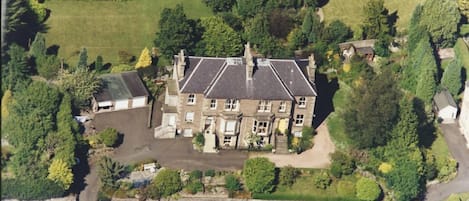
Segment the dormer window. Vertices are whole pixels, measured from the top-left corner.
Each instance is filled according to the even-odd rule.
[[[196,98],[195,94],[189,94],[187,101],[187,104],[192,105],[194,105],[196,102]]]
[[[300,97],[298,103],[298,107],[303,108],[307,107],[306,106],[306,98],[304,97]]]
[[[215,99],[211,99],[210,102],[210,108],[211,110],[215,110],[217,105],[217,100]]]

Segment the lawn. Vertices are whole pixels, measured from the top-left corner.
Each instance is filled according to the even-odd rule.
[[[338,189],[339,184],[339,180],[333,180],[331,184],[328,188],[324,189],[317,188],[315,187],[314,176],[310,175],[304,175],[297,179],[295,183],[290,188],[283,186],[278,186],[275,192],[271,194],[255,194],[253,197],[257,199],[284,200],[303,200],[326,201],[358,201],[354,194],[353,190],[354,185],[360,176],[356,175],[345,176],[340,179],[341,182],[346,182],[351,183],[352,191],[346,194],[341,195]]]
[[[333,98],[334,112],[329,115],[327,122],[328,127],[332,140],[336,146],[340,150],[344,150],[348,148],[350,141],[345,133],[345,125],[343,120],[340,115],[343,111],[348,102],[347,98],[350,93],[351,89],[349,86],[342,82],[340,82],[340,88],[335,94]]]
[[[469,200],[469,192],[466,193],[456,194],[454,194],[450,195],[446,201],[465,201]]]
[[[182,3],[187,16],[191,18],[195,18],[212,15],[212,11],[199,0],[188,1],[180,0],[166,1],[168,0],[139,0],[117,1],[84,1],[63,0],[59,1],[45,1],[46,7],[51,10],[51,14],[46,23],[49,29],[46,35],[46,41],[48,46],[59,45],[59,56],[63,58],[73,66],[77,60],[77,53],[82,47],[86,47],[88,51],[88,60],[90,64],[98,55],[103,56],[104,62],[109,62],[114,63],[118,61],[118,56],[117,52],[121,50],[126,51],[137,57],[140,55],[141,50],[145,47],[152,47],[156,32],[161,11],[167,7],[174,7],[177,3]]]
[[[337,19],[342,21],[351,27],[354,31],[358,30],[363,18],[363,8],[369,0],[330,0],[323,8],[324,15],[326,23],[330,22]],[[425,0],[409,0],[405,1],[399,0],[385,0],[385,6],[389,11],[391,13],[397,11],[398,20],[396,24],[398,33],[406,30],[412,14],[414,7]]]

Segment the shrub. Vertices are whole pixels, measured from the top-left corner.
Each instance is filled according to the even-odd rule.
[[[331,171],[332,175],[338,178],[339,178],[343,175],[341,174],[347,175],[352,174],[355,168],[355,163],[353,159],[344,153],[342,152],[337,151],[330,155],[333,162],[332,161],[331,167]]]
[[[210,170],[206,170],[204,175],[206,176],[210,176],[211,177],[215,176],[215,171],[212,169],[208,169]]]
[[[274,189],[275,171],[275,164],[270,161],[266,158],[262,157],[252,158],[245,161],[243,169],[243,175],[246,187],[248,188],[248,190],[254,193],[263,193],[270,192]]]
[[[328,172],[324,171],[321,171],[321,172],[315,175],[313,179],[314,179],[314,183],[316,187],[321,189],[325,189],[329,187],[332,181]]]
[[[204,188],[204,187],[201,181],[199,180],[193,180],[195,181],[190,181],[186,186],[186,191],[191,194],[194,194],[198,192],[202,192]]]
[[[192,181],[200,180],[202,177],[202,173],[203,175],[202,171],[198,170],[196,170],[192,171],[189,175],[189,180]]]
[[[330,177],[329,173],[328,173],[325,171],[321,171],[321,172],[315,175],[314,177],[314,181],[316,188],[325,189],[329,187],[332,181],[332,179]]]
[[[232,193],[241,189],[241,185],[238,179],[232,174],[229,174],[225,176],[225,186],[229,193]]]
[[[134,56],[128,52],[123,50],[119,50],[121,51],[118,51],[119,61],[122,64],[127,64],[133,62],[135,60],[135,56]]]
[[[178,172],[174,170],[166,169],[162,170],[161,170],[153,180],[152,186],[153,184],[155,189],[156,188],[157,188],[161,194],[162,197],[166,197],[171,195],[181,190],[182,188],[182,183]]]
[[[360,200],[372,201],[376,200],[380,195],[381,194],[381,190],[379,186],[374,180],[367,178],[362,178],[357,182],[356,187],[356,192],[357,198],[362,199]]]
[[[437,178],[440,180],[446,181],[450,179],[451,179],[451,175],[456,172],[457,162],[453,159],[449,158],[448,157],[442,165],[438,170],[438,174]]]
[[[113,147],[116,143],[118,139],[118,133],[116,129],[112,128],[106,128],[105,130],[101,131],[99,135],[100,135],[101,141],[108,147]]]
[[[291,187],[294,183],[296,179],[300,172],[295,168],[289,165],[290,166],[285,167],[280,169],[279,179],[279,183],[286,186]]]
[[[378,168],[379,171],[385,174],[391,171],[392,169],[392,165],[388,163],[384,162],[383,163],[382,162]]]
[[[56,183],[48,179],[43,178],[39,179],[2,179],[1,190],[1,194],[2,200],[4,199],[13,198],[25,200],[38,199],[45,199],[57,197],[61,197],[64,193],[64,189]]]
[[[204,145],[205,141],[204,135],[201,133],[197,133],[195,137],[193,138],[192,142],[198,150],[202,150]]]

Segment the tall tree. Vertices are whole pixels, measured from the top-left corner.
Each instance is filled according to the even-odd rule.
[[[321,36],[323,29],[323,25],[320,21],[319,18],[313,9],[309,8],[303,20],[302,27],[303,34],[305,34],[307,39],[308,39],[308,42],[313,43],[317,42],[321,37]]]
[[[2,77],[2,85],[13,91],[17,90],[17,87],[21,87],[28,83],[30,78],[28,76],[29,68],[27,65],[27,60],[25,50],[21,47],[15,44],[12,44],[7,52],[9,57],[9,61],[6,66],[6,68],[3,68]]]
[[[425,27],[430,34],[432,42],[442,47],[453,47],[456,37],[458,26],[461,16],[459,12],[457,3],[453,0],[429,0],[424,2],[421,20],[421,25]]]
[[[346,123],[346,132],[358,148],[365,148],[374,147],[385,144],[389,137],[398,117],[398,105],[400,97],[400,93],[395,84],[393,76],[390,76],[390,70],[386,70],[376,76],[371,73],[362,73],[361,79],[364,80],[355,89],[355,95],[351,97],[350,103],[351,107],[344,112],[344,119]],[[378,96],[375,94],[381,94]]]
[[[398,159],[395,163],[393,170],[389,173],[385,175],[387,184],[396,192],[396,197],[398,201],[405,201],[412,200],[417,197],[422,190],[422,178],[419,174],[419,166],[418,162],[403,157]]]
[[[95,70],[99,72],[103,70],[103,60],[102,56],[98,55],[95,61]]]
[[[117,180],[124,176],[125,170],[125,166],[116,161],[115,161],[108,157],[102,157],[98,164],[98,173],[101,184],[102,185],[108,187],[113,188],[117,187]]]
[[[203,0],[203,1],[206,5],[212,9],[212,11],[216,13],[221,12],[227,12],[231,11],[232,7],[236,4],[236,0]]]
[[[174,9],[168,8],[164,8],[160,15],[159,26],[159,32],[157,32],[155,42],[154,40],[155,46],[159,49],[163,56],[167,58],[171,58],[175,54],[182,49],[186,49],[188,52],[192,52],[195,45],[196,39],[195,26],[193,22],[187,18],[184,12],[183,6],[179,3]]]
[[[77,106],[86,106],[89,104],[89,100],[94,93],[98,92],[102,84],[100,79],[96,75],[95,71],[89,71],[84,68],[80,68],[71,73],[67,70],[63,70],[59,71],[58,80],[59,87],[68,92],[72,95],[74,102]]]
[[[427,32],[421,27],[420,22],[423,8],[420,4],[415,7],[415,8],[412,14],[412,16],[409,25],[408,32],[409,32],[407,41],[408,47],[408,53],[413,52],[421,38],[422,38],[422,33],[423,33]]]
[[[265,12],[265,6],[267,2],[267,0],[237,0],[237,13],[244,18],[249,18],[253,17],[259,13],[262,13],[264,10]]]
[[[75,164],[75,148],[77,144],[77,140],[75,135],[78,133],[79,127],[72,115],[72,101],[71,96],[67,93],[65,93],[61,101],[58,112],[56,117],[57,125],[57,136],[53,136],[55,140],[60,140],[60,142],[54,151],[55,158],[59,159],[66,163],[71,167]],[[47,137],[46,140],[47,143]]]
[[[87,67],[87,61],[88,57],[87,54],[87,50],[86,48],[82,48],[79,54],[79,59],[77,65],[77,69],[82,68],[82,69],[86,69]]]
[[[467,18],[465,19],[469,19],[469,1],[467,0],[459,0],[457,1],[459,8],[459,9],[462,15],[463,15]]]
[[[414,108],[413,100],[408,100],[407,98],[403,98],[400,103],[399,114],[399,120],[392,133],[391,140],[397,143],[398,147],[407,148],[417,148],[418,144],[418,134],[419,120]]]
[[[437,71],[438,71],[435,59],[433,52],[433,48],[431,46],[430,41],[427,41],[427,38],[423,38],[419,43],[415,51],[414,52],[413,57],[414,61],[412,62],[413,68],[420,70],[414,75],[418,78],[415,92],[417,97],[419,98],[427,104],[428,107],[430,104],[436,89],[437,83]]]
[[[459,59],[455,59],[450,62],[450,63],[446,68],[444,71],[441,81],[441,85],[446,88],[447,88],[450,93],[454,96],[458,95],[462,86],[462,80],[461,76],[462,64]]]
[[[205,46],[205,56],[236,56],[240,54],[242,50],[242,43],[240,35],[234,31],[231,27],[224,23],[223,19],[221,17],[217,17],[212,17],[201,18],[201,24],[205,31],[202,36],[202,42]]]
[[[135,66],[136,69],[141,68],[147,67],[151,65],[152,61],[151,55],[149,50],[146,46],[142,51],[138,60],[138,61]]]
[[[182,188],[182,183],[178,172],[174,170],[169,169],[165,169],[165,170],[160,171],[157,176],[153,179],[152,186],[157,189],[158,189],[162,196],[165,197],[169,196],[181,190]]]
[[[45,57],[46,53],[46,44],[44,34],[40,33],[37,33],[34,40],[31,44],[29,52],[29,56],[30,55],[37,59],[41,57]]]
[[[37,69],[39,75],[47,79],[51,79],[56,77],[60,68],[60,61],[57,57],[56,55],[48,55],[44,57],[40,57],[36,59]]]
[[[49,173],[47,178],[55,182],[60,185],[65,189],[68,189],[73,182],[73,174],[71,169],[67,163],[59,159],[54,159],[51,164],[48,170]]]
[[[390,34],[390,25],[388,21],[388,15],[389,11],[384,6],[384,0],[369,0],[364,8],[365,17],[363,22],[362,27],[364,38],[369,39],[376,39],[382,35],[386,35]]]
[[[6,0],[7,7],[6,12],[5,34],[2,38],[2,47],[6,47],[14,43],[18,44],[23,47],[27,47],[30,40],[35,36],[37,32],[45,31],[44,26],[38,19],[36,15],[32,10],[30,5],[29,0]]]
[[[409,57],[408,62],[402,73],[401,84],[402,87],[412,92],[412,93],[416,93],[417,86],[420,79],[420,75],[424,66],[424,65],[431,64],[437,65],[435,63],[435,58],[433,54],[433,49],[430,43],[429,35],[424,32],[420,34],[420,39],[416,47],[413,51],[409,53]]]
[[[348,39],[352,37],[352,30],[345,24],[342,21],[338,20],[334,20],[324,29],[323,36],[323,40],[329,43],[335,44],[335,45],[339,43],[344,42]]]

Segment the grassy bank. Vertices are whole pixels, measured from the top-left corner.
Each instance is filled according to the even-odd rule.
[[[188,17],[193,18],[204,16],[212,15],[211,10],[200,1],[193,1],[175,0],[171,1],[161,0],[139,0],[117,1],[82,1],[63,0],[59,1],[46,1],[46,7],[51,10],[51,14],[46,23],[49,29],[46,35],[46,41],[48,46],[59,45],[59,56],[66,59],[68,63],[75,64],[77,60],[77,52],[83,47],[88,48],[88,60],[91,61],[95,59],[97,55],[103,56],[104,61],[113,63],[118,61],[118,51],[123,50],[137,57],[140,55],[141,50],[145,47],[152,47],[156,32],[161,11],[167,7],[174,7],[177,3],[182,3]]]

